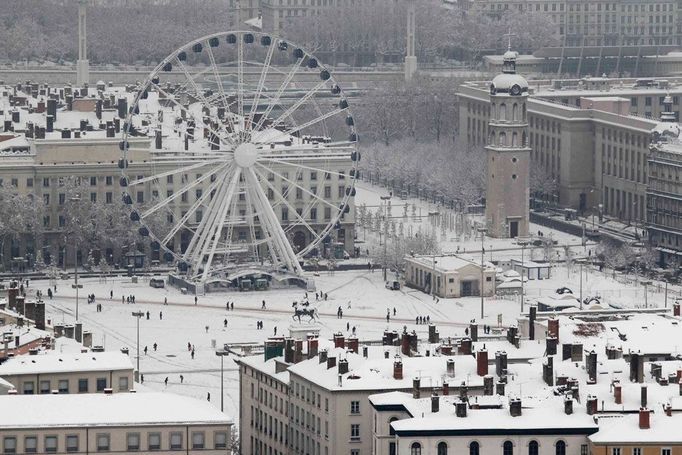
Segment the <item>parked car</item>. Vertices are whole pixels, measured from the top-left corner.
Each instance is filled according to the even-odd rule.
[[[391,280],[393,281],[387,281],[385,284],[386,289],[393,290],[400,290],[400,282],[396,280]]]
[[[149,282],[150,286],[154,288],[163,288],[165,287],[165,283],[164,279],[160,278],[151,278]]]

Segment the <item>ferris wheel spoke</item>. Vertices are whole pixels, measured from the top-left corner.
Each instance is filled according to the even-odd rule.
[[[244,140],[245,127],[244,110],[244,47],[243,49],[244,41],[244,35],[242,34],[238,39],[238,59],[237,63],[238,79],[238,114],[241,125],[239,136],[242,141]]]
[[[229,163],[224,163],[219,166],[210,170],[208,173],[197,179],[191,183],[180,189],[179,191],[175,192],[169,197],[163,200],[141,214],[139,218],[143,219],[147,217],[172,202],[183,194],[199,185],[224,168]]]
[[[249,233],[251,241],[253,248],[253,254],[256,261],[260,260],[259,259],[259,254],[258,249],[255,243],[256,242],[255,227],[255,216],[257,216],[253,206],[253,203],[250,191],[246,191],[245,195],[247,210],[247,218],[249,229]],[[245,185],[248,183],[245,177]]]
[[[327,81],[322,81],[314,87],[292,105],[275,120],[272,125],[275,128],[280,124],[286,119],[290,117],[295,111],[303,105],[314,96],[319,90],[327,85]]]
[[[270,216],[264,207],[270,207],[268,202],[263,194],[256,189],[259,186],[258,179],[253,176],[251,172],[247,172],[244,177],[254,190],[253,193],[253,200],[255,211],[260,214],[259,219],[263,233],[264,241],[267,245],[270,253],[269,255],[275,267],[279,267],[282,263],[283,251],[277,238],[276,230],[278,229],[279,223],[273,224]]]
[[[337,108],[318,117],[302,124],[281,132],[277,135],[271,138],[268,138],[268,142],[275,142],[281,139],[292,135],[297,132],[301,131],[309,127],[325,120],[341,113],[347,110],[347,108]]]
[[[171,102],[181,110],[187,113],[196,123],[196,124],[202,128],[207,129],[212,133],[220,140],[224,140],[230,145],[234,146],[236,145],[230,136],[226,131],[222,135],[209,126],[204,123],[202,119],[198,118],[193,111],[192,111],[175,100],[173,96],[158,85],[152,82],[151,85],[153,86]],[[226,115],[230,113],[228,112]]]
[[[282,256],[280,260],[285,263],[290,272],[303,273],[300,265],[291,245],[285,235],[279,224],[279,220],[268,202],[262,187],[258,183],[258,179],[253,168],[248,168],[251,185],[258,200],[263,214],[262,222],[269,224],[275,241],[274,242],[280,251]]]
[[[259,158],[259,162],[265,162],[286,165],[303,169],[319,172],[325,174],[333,175],[345,178],[348,177],[346,174],[342,174],[338,172],[334,171],[321,169],[291,161],[286,161],[281,159],[265,157],[263,158]],[[307,158],[306,156],[301,158]]]
[[[255,163],[259,166],[267,171],[272,173],[280,178],[285,181],[301,189],[305,193],[318,200],[324,204],[338,211],[342,210],[333,204],[311,192],[308,189],[298,185],[296,183],[273,170],[259,163]]]
[[[300,57],[297,61],[293,66],[280,86],[277,91],[275,97],[271,99],[266,110],[261,117],[258,122],[254,129],[257,131],[262,127],[264,121],[269,115],[274,108],[279,102],[282,94],[293,78],[296,73],[299,69],[304,57]]]
[[[163,239],[162,245],[167,245],[184,226],[185,228],[188,221],[200,207],[204,205],[204,203],[211,195],[211,194],[218,186],[223,184],[225,175],[229,172],[232,166],[228,166],[221,172],[216,180],[212,183],[204,194],[196,201],[192,205],[173,228],[166,235]]]
[[[138,179],[128,183],[128,186],[133,186],[152,181],[168,176],[182,173],[203,167],[204,166],[214,164],[221,162],[221,160],[215,160],[213,161],[206,161],[185,167],[177,168],[151,176]]]
[[[263,66],[258,84],[256,93],[253,98],[249,116],[249,135],[253,130],[253,120],[256,113],[262,92],[268,72],[269,72],[271,60],[276,46],[273,39],[270,45]]]
[[[300,222],[304,226],[313,234],[313,236],[317,237],[317,233],[302,216],[298,214],[296,208],[287,201],[286,197],[276,190],[259,171],[255,170],[256,173],[261,179],[273,192],[288,209]],[[286,230],[291,230],[296,225],[291,226]]]
[[[236,132],[235,126],[232,117],[230,109],[230,104],[227,99],[227,96],[224,90],[222,79],[219,74],[217,66],[212,49],[210,43],[206,40],[206,49],[207,47],[212,70],[217,83],[223,107],[225,108],[225,115],[227,116],[230,127],[233,132]]]

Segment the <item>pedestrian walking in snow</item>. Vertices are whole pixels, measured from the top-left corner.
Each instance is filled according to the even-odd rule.
[[[110,290],[110,299],[113,299],[113,290]]]
[[[224,319],[224,327],[226,328],[228,323],[227,319]]]
[[[386,319],[387,324],[390,320],[390,313],[387,313],[386,318]]]
[[[277,334],[277,326],[275,326],[274,329],[274,336],[278,335]]]
[[[167,376],[164,381],[166,387],[167,387],[169,378]]]
[[[167,297],[164,297],[164,305],[167,305],[168,304]]]
[[[181,385],[184,381],[184,377],[181,373],[180,378]]]
[[[193,360],[195,355],[195,351],[193,349],[191,352],[191,359]]]
[[[146,319],[149,320],[150,318],[150,313],[148,310],[146,313]]]
[[[351,330],[350,329],[350,324],[351,323],[347,322],[347,331]]]
[[[210,395],[210,392],[207,392],[207,401],[211,402],[210,401],[211,399]]]
[[[188,351],[191,351],[191,344],[189,341],[187,345]]]
[[[157,349],[158,346],[156,342],[153,344],[153,348],[156,353]]]
[[[234,302],[235,301],[231,302],[231,310],[234,310]]]
[[[195,305],[199,304],[198,303],[198,298],[196,295],[194,298]]]
[[[163,313],[161,312],[160,311],[159,316],[160,320],[164,319],[163,318]]]
[[[140,377],[141,381],[141,383],[144,383],[144,377],[143,373]]]
[[[144,354],[147,355],[148,349],[148,348],[146,345],[144,348]]]
[[[205,327],[206,332],[207,334],[209,330],[209,326],[207,324]]]
[[[262,305],[261,309],[266,309],[266,303],[264,299],[262,302]]]

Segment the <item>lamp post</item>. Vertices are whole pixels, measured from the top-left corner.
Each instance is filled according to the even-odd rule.
[[[388,200],[389,202],[392,196],[380,196],[384,210],[384,249],[382,263],[383,277],[384,283],[387,279],[387,269],[386,265],[387,259],[387,251],[388,229]]]
[[[642,283],[644,287],[645,307],[646,308],[648,308],[648,285],[652,284],[652,281],[646,280],[644,281],[642,281]]]
[[[481,274],[480,295],[481,317],[482,320],[484,317],[484,252],[485,254],[484,247],[485,234],[487,231],[487,229],[483,227],[479,227],[477,230],[481,235]]]
[[[433,257],[433,266],[432,281],[431,285],[432,295],[432,300],[436,300],[436,290],[435,292],[436,284],[436,266],[437,262],[435,254]]]
[[[140,319],[144,316],[144,312],[140,311],[132,312],[132,316],[137,318],[137,368],[135,374],[135,382],[139,382],[140,374],[140,336],[139,323]]]
[[[518,240],[517,242],[521,247],[522,252],[521,259],[521,314],[524,310],[524,277],[525,267],[524,254],[525,248],[528,244],[528,242],[524,240]]]
[[[74,231],[74,239],[73,237],[74,245],[74,270],[75,268],[74,276],[74,284],[72,284],[72,288],[76,290],[76,297],[75,320],[78,321],[79,319],[79,288],[82,288],[83,286],[78,284],[78,257],[77,259],[78,249],[77,236]],[[80,196],[70,197],[70,201],[76,204],[80,203]],[[74,221],[79,221],[78,219]]]
[[[221,393],[220,398],[221,408],[221,412],[224,412],[224,361],[223,357],[229,355],[229,352],[223,346],[223,350],[216,350],[216,355],[220,357],[221,361]]]

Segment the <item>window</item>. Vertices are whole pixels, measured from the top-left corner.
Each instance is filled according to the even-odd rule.
[[[40,382],[40,394],[49,394],[51,390],[51,385],[49,380],[43,380],[41,381]]]
[[[110,449],[110,435],[108,434],[97,434],[96,438],[97,446],[97,451],[109,451]]]
[[[66,448],[67,452],[77,452],[78,450],[78,435],[67,435],[66,438]]]
[[[389,454],[387,455],[396,455],[396,443],[394,442],[390,442],[389,445]]]
[[[107,383],[106,378],[97,378],[96,383],[96,390],[99,392],[103,391],[107,386]]]
[[[16,178],[12,178],[11,181],[11,186],[16,188],[17,186],[18,188],[18,179]]]
[[[317,179],[317,172],[313,171],[311,171],[310,176],[310,180],[312,181],[316,181]]]
[[[127,375],[119,378],[119,391],[127,391],[129,388],[129,384]]]
[[[476,441],[472,441],[469,445],[469,455],[479,455],[480,450],[480,446],[478,442]]]
[[[448,453],[448,448],[447,443],[443,441],[444,442],[440,442],[437,446],[437,455],[447,455]]]
[[[127,450],[130,451],[135,451],[139,450],[140,446],[140,434],[138,433],[127,433]]]
[[[160,450],[161,448],[161,433],[149,433],[148,440],[149,450]]]
[[[12,454],[16,453],[17,450],[16,445],[16,438],[14,437],[7,437],[3,438],[3,452],[6,454]]]
[[[48,194],[43,194],[44,205],[49,205],[50,203],[50,195]]]
[[[43,178],[42,181],[42,186],[45,187],[49,187],[50,185],[50,179],[48,178]]]
[[[78,392],[81,393],[87,393],[88,391],[88,379],[79,379],[78,382]]]
[[[640,447],[636,447],[632,448],[632,455],[642,455],[642,451]]]
[[[58,441],[57,436],[53,435],[50,435],[45,437],[45,452],[50,453],[56,453],[57,451]]]
[[[413,442],[410,449],[410,455],[421,455],[421,444],[417,442]]]
[[[105,179],[105,183],[107,186],[111,186],[113,183],[113,177],[111,176],[106,176]]]
[[[30,381],[28,381],[23,383],[23,394],[34,394],[34,382]]]
[[[588,455],[588,445],[586,444],[582,444],[580,450],[580,455]]]
[[[360,450],[358,449],[351,449],[350,451],[350,455],[360,455]]]
[[[24,452],[27,453],[36,453],[37,451],[37,437],[35,436],[27,436],[24,440]]]
[[[360,402],[358,401],[351,401],[351,414],[360,414]]]
[[[360,425],[358,424],[351,424],[351,439],[352,441],[356,441],[360,440]]]
[[[97,201],[97,193],[93,192],[91,193],[90,194],[90,200],[92,203],[96,203]]]
[[[214,447],[216,450],[219,449],[226,449],[227,447],[227,433],[223,432],[216,432],[214,436]]]
[[[331,187],[329,186],[325,186],[324,189],[324,198],[326,199],[330,199],[331,197]]]
[[[142,191],[138,191],[136,195],[137,204],[138,203],[140,204],[144,202],[144,192]],[[187,201],[182,201],[185,202]]]
[[[670,448],[661,448],[661,455],[671,455],[672,451],[672,449]]]
[[[565,441],[561,440],[560,440],[556,442],[555,447],[555,455],[566,455],[566,445]]]
[[[203,432],[193,432],[192,435],[192,448],[195,449],[203,449],[205,445],[205,436]]]
[[[172,432],[170,435],[170,449],[173,450],[181,450],[182,448],[182,433],[178,432]]]
[[[510,441],[505,441],[503,444],[503,455],[513,455],[513,443]]]
[[[611,455],[621,455],[621,449],[618,447],[613,447],[611,451]]]
[[[528,449],[528,455],[538,455],[539,449],[539,445],[537,441],[534,440],[529,442]]]
[[[106,192],[105,195],[105,201],[107,204],[111,204],[113,200],[113,193],[111,192]]]
[[[59,380],[58,383],[58,389],[59,393],[69,393],[69,381],[67,380]]]

